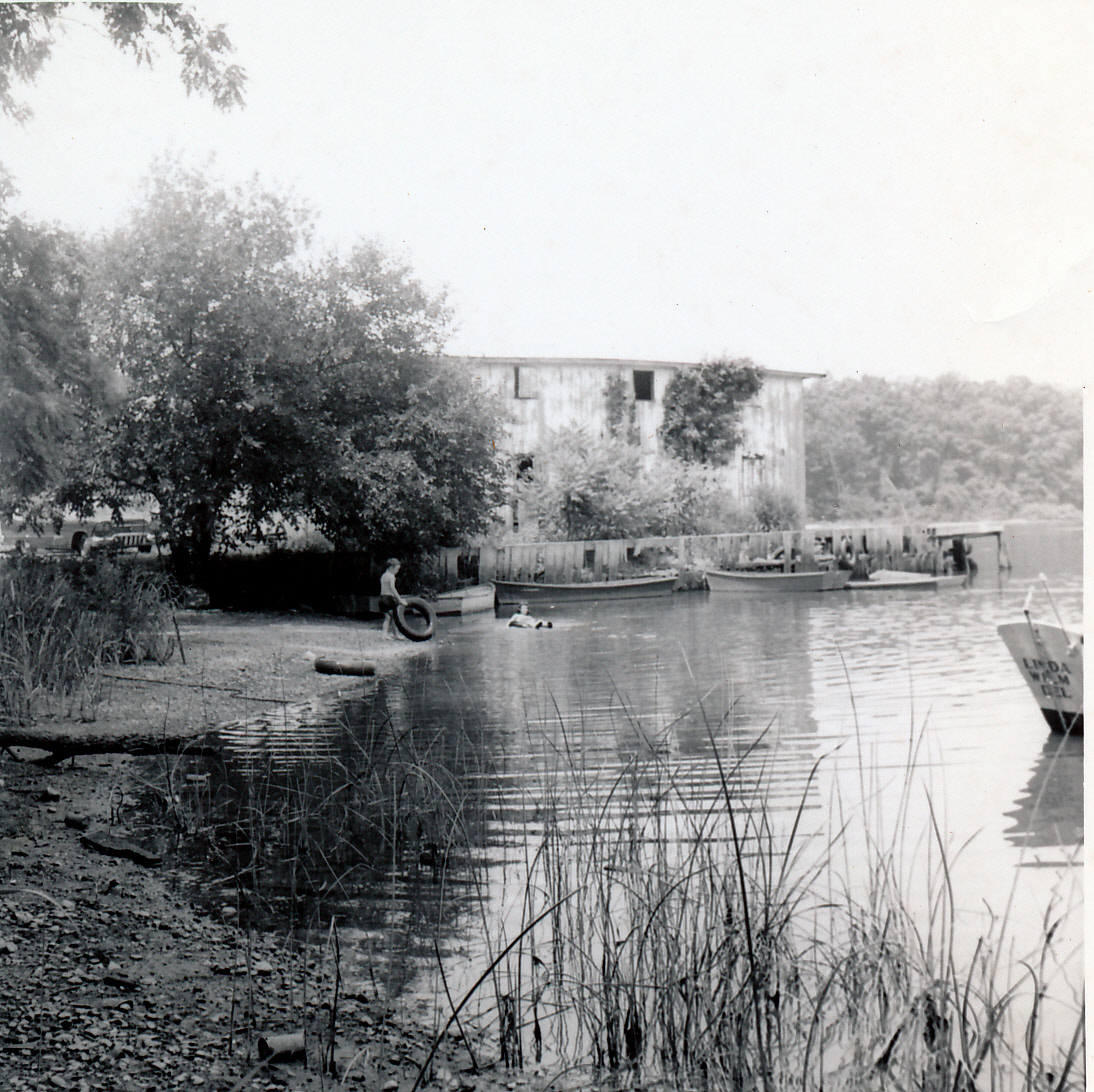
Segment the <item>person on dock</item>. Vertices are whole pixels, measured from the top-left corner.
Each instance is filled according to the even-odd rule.
[[[405,605],[406,601],[397,590],[395,580],[402,563],[396,558],[390,558],[387,562],[387,567],[381,576],[380,583],[379,609],[384,613],[384,620],[382,630],[383,639],[388,640],[395,639],[391,631],[394,623],[396,610],[401,605]],[[394,627],[397,633],[398,629]]]
[[[550,620],[545,621],[535,618],[529,614],[528,604],[522,602],[517,612],[512,615],[508,622],[508,627],[525,628],[554,628]]]

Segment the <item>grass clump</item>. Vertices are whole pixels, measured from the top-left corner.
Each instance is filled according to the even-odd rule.
[[[106,559],[58,560],[29,557],[9,559],[0,570],[0,717],[11,723],[27,725],[43,714],[74,713],[89,717],[99,697],[101,678],[98,670],[106,663],[130,663],[152,658],[162,663],[173,653],[174,639],[164,634],[171,624],[163,576],[145,566]]]
[[[841,859],[855,816],[831,836],[802,835],[808,786],[795,810],[767,806],[764,775],[747,774],[745,758],[724,765],[714,738],[717,792],[696,798],[694,773],[656,754],[617,773],[610,782],[571,767],[547,784],[543,827],[534,833],[522,905],[504,922],[494,947],[510,949],[496,970],[498,1036],[507,1060],[544,1059],[567,1066],[583,1065],[614,1081],[722,1090],[830,1089],[953,1092],[1005,1089],[1044,1092],[1085,1087],[1082,991],[1060,971],[1057,937],[1064,916],[1051,907],[1030,950],[1018,951],[1004,911],[968,949],[955,923],[960,916],[950,880],[959,861],[934,824],[926,848],[931,863],[918,891],[901,872],[900,842],[885,847],[866,830],[851,871],[859,874],[851,885]],[[907,786],[897,829],[907,818]]]

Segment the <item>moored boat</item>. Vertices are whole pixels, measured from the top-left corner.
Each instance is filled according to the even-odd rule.
[[[498,604],[502,606],[536,602],[545,603],[587,602],[612,599],[648,598],[672,595],[677,581],[675,574],[629,579],[583,583],[553,584],[494,580]]]
[[[845,586],[849,590],[898,590],[902,589],[925,590],[938,590],[940,578],[928,573],[907,572],[903,571],[879,569],[864,579],[850,579]]]
[[[847,585],[851,575],[850,570],[834,569],[787,573],[780,571],[752,572],[744,570],[732,571],[707,570],[704,575],[710,592],[759,593],[819,592],[840,589]]]
[[[1056,624],[1036,621],[1032,617],[1027,599],[1024,621],[998,625],[998,631],[1053,732],[1074,735],[1083,735],[1083,636]]]
[[[439,616],[459,616],[490,611],[494,609],[496,594],[494,583],[486,583],[457,589],[438,594],[433,604],[435,614]]]

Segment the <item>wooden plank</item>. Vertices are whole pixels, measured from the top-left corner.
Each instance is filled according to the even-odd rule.
[[[478,578],[480,583],[485,583],[496,579],[497,550],[494,546],[483,545],[478,548]]]
[[[580,571],[582,563],[583,544],[575,541],[567,542],[566,577],[565,583],[575,583],[580,581]]]
[[[606,541],[596,541],[593,546],[594,550],[594,580],[598,582],[603,581],[606,561],[607,545]]]
[[[549,543],[545,549],[545,583],[565,583],[566,549],[566,543]]]
[[[613,540],[609,545],[607,578],[610,580],[619,579],[626,562],[626,553],[628,544],[627,540]]]

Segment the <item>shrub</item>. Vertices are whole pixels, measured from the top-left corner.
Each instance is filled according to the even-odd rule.
[[[801,527],[801,515],[795,501],[790,497],[767,487],[761,487],[754,493],[748,516],[748,529],[760,532],[790,530]]]
[[[162,575],[141,564],[125,564],[106,558],[82,562],[29,557],[9,560],[0,575],[0,716],[20,724],[29,724],[43,711],[87,712],[98,699],[99,667],[105,662],[136,662],[151,658],[163,663],[172,654],[174,641],[164,636],[168,611]]]

